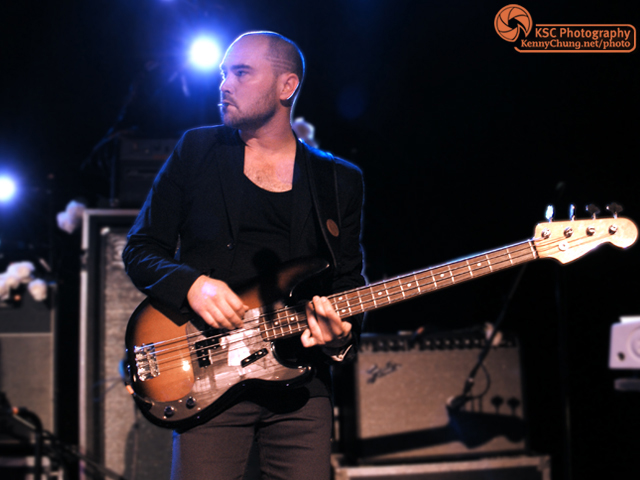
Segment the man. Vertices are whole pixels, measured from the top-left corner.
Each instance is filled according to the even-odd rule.
[[[333,267],[321,286],[325,295],[364,285],[360,232],[363,193],[361,172],[353,165],[311,148],[296,139],[291,127],[292,110],[304,76],[304,59],[294,42],[272,32],[253,32],[239,37],[229,48],[222,62],[221,111],[224,126],[195,129],[185,133],[158,177],[130,233],[122,258],[135,285],[148,296],[174,309],[191,309],[211,327],[226,330],[241,328],[247,307],[233,288],[256,276],[272,276],[282,262],[312,255],[326,258]],[[223,411],[205,423],[175,434],[172,479],[241,479],[254,438],[258,444],[263,477],[282,480],[329,479],[331,416],[328,363],[342,360],[358,335],[360,318],[341,319],[326,297],[314,295],[306,307],[308,327],[298,338],[277,342],[285,357],[314,365],[314,374],[304,386],[283,389],[251,388]]]

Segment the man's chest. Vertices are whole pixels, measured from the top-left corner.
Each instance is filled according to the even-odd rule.
[[[245,152],[243,174],[259,187],[272,192],[283,192],[291,190],[293,180],[295,160],[295,156],[286,156],[266,158],[262,156],[254,155],[249,152]]]

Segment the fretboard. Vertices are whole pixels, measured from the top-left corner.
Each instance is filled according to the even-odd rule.
[[[446,264],[410,273],[330,296],[330,301],[341,318],[344,318],[374,310],[413,298],[537,259],[538,257],[534,244],[530,239],[510,246],[476,255]],[[288,307],[273,314],[271,324],[266,332],[265,340],[271,341],[301,333],[307,326],[306,315],[302,307]]]

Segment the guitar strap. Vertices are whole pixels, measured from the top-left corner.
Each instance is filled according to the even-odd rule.
[[[340,240],[341,226],[340,207],[336,161],[332,154],[315,149],[311,151],[310,147],[304,146],[310,168],[310,188],[312,200],[322,234],[331,256],[332,265],[337,268],[340,249]]]

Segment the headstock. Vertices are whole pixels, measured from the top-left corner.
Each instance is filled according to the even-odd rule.
[[[626,248],[630,246],[636,241],[638,234],[637,226],[630,220],[616,216],[622,210],[620,206],[614,203],[606,208],[613,213],[613,218],[596,218],[599,209],[591,204],[586,210],[593,216],[589,219],[557,222],[551,221],[552,215],[547,214],[548,223],[537,224],[533,241],[540,258],[553,258],[564,264],[572,261],[580,257],[604,243],[610,243],[620,248]]]

